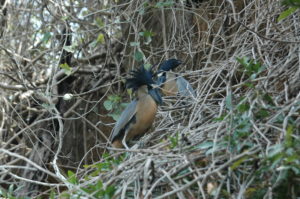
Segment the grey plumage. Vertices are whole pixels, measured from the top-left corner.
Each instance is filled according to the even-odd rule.
[[[178,91],[180,95],[186,97],[193,96],[194,98],[196,97],[196,93],[195,91],[187,80],[181,76],[177,76],[176,81],[178,89]]]
[[[111,140],[114,141],[117,137],[122,136],[123,136],[126,130],[126,125],[130,122],[128,121],[132,120],[136,113],[137,100],[132,100],[130,104],[128,104],[124,111],[123,111],[116,124],[114,128],[112,133]]]

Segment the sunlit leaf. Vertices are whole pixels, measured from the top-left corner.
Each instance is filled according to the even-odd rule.
[[[294,129],[292,125],[288,125],[286,132],[285,142],[285,146],[288,147],[292,147],[293,143],[293,139],[292,141],[293,137],[292,139],[293,129]]]
[[[105,34],[99,33],[97,38],[97,42],[103,44],[105,43],[105,39],[104,35]]]
[[[67,173],[68,177],[68,181],[73,184],[78,184],[78,183],[75,173],[70,170],[69,169]]]
[[[60,64],[60,68],[62,68],[63,69],[65,74],[68,75],[70,75],[72,72],[72,68],[66,63],[62,64]]]
[[[298,7],[291,7],[281,13],[277,19],[277,23],[278,22],[286,18],[291,15],[295,12],[296,12],[297,8]]]
[[[237,60],[242,66],[247,67],[249,63],[249,58],[247,57],[244,57],[240,58],[236,58]]]

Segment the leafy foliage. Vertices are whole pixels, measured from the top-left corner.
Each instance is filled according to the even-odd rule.
[[[120,96],[116,95],[110,95],[107,100],[104,101],[103,105],[107,111],[109,111],[111,112],[107,115],[111,117],[115,120],[116,122],[120,116],[122,112],[128,104],[129,103],[122,103],[122,98]]]
[[[278,22],[288,17],[297,11],[300,7],[300,1],[298,0],[283,0],[282,3],[284,5],[290,6],[289,7],[289,8],[282,12],[277,19]]]

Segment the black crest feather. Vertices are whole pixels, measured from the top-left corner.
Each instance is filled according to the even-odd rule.
[[[154,84],[154,82],[152,78],[153,75],[152,72],[145,69],[143,65],[141,67],[137,69],[130,72],[131,77],[126,79],[126,87],[129,88],[133,88],[131,89],[136,90],[141,86],[145,85],[149,85]]]
[[[160,64],[159,71],[157,72],[167,71],[171,70],[175,68],[181,64],[182,64],[182,61],[178,60],[173,58],[174,59],[169,59],[165,61]]]

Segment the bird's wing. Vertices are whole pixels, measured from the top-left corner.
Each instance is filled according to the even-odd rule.
[[[179,94],[182,96],[187,97],[193,95],[191,96],[196,97],[196,93],[194,89],[192,87],[188,81],[181,76],[178,76],[176,81],[177,83]]]
[[[135,114],[136,112],[137,100],[133,100],[130,104],[128,104],[124,111],[122,113],[113,130],[111,138],[112,141],[118,136],[122,128],[124,128],[127,124],[132,118]]]

